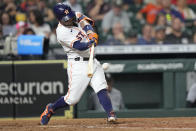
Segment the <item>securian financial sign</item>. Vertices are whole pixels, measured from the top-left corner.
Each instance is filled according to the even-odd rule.
[[[22,83],[18,82],[19,83],[11,82],[13,83],[0,82],[0,104],[34,104],[34,103],[39,95],[46,95],[65,94],[64,89],[63,82],[61,81],[43,81],[41,82],[26,82]]]

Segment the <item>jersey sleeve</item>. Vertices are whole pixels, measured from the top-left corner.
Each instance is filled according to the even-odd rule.
[[[76,17],[78,21],[78,23],[79,23],[84,20],[88,21],[93,27],[94,25],[94,20],[91,19],[83,14],[79,12],[76,12]]]

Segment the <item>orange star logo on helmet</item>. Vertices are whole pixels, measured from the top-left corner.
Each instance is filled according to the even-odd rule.
[[[64,12],[66,15],[70,13],[68,12],[70,11],[66,10]]]

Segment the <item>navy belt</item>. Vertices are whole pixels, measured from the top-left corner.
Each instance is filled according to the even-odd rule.
[[[74,58],[75,61],[83,61],[81,60],[85,61],[88,61],[90,59],[86,57],[83,58],[83,59],[79,57]]]

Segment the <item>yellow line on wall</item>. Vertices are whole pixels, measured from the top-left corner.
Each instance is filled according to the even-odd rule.
[[[0,61],[0,65],[3,64],[1,65],[8,64],[12,64],[12,61]]]
[[[3,64],[1,65],[8,64],[48,64],[61,63],[65,65],[63,65],[66,70],[67,66],[67,61],[65,60],[29,60],[27,61],[0,61],[0,65]]]

